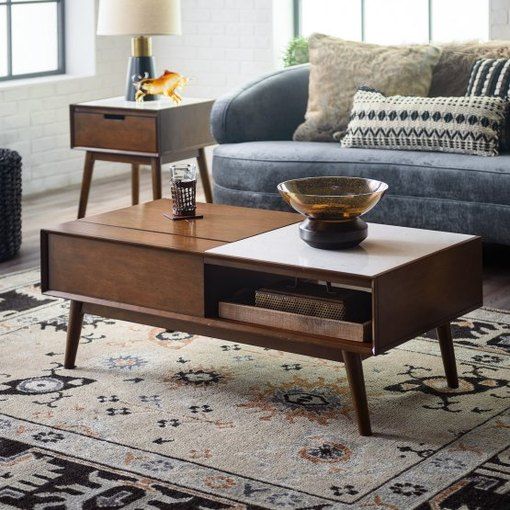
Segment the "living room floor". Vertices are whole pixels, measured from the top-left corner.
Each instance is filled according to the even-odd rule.
[[[20,255],[13,260],[0,264],[0,275],[35,267],[39,265],[39,233],[41,228],[76,219],[79,189],[76,185],[68,188],[29,197],[23,200],[23,242]],[[494,245],[484,245],[484,306],[506,310],[510,309],[510,263],[510,247]],[[130,206],[130,189],[129,174],[126,173],[112,179],[93,182],[89,202],[87,214],[91,215]],[[152,196],[150,177],[150,171],[141,172],[140,187],[140,202],[150,201]],[[202,192],[199,188],[197,199],[204,201]]]

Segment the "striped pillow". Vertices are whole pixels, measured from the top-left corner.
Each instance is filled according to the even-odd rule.
[[[500,137],[507,107],[507,101],[497,97],[437,97],[433,98],[397,96],[386,97],[380,92],[363,87],[356,93],[347,132],[341,143],[342,147],[449,152],[487,156],[494,156],[499,154]]]
[[[475,62],[472,69],[466,95],[469,96],[495,96],[508,99],[510,90],[510,59],[480,59]]]
[[[475,62],[472,68],[466,95],[471,97],[476,96],[481,96],[498,97],[506,99],[510,99],[510,59],[480,59]],[[507,110],[507,117],[501,140],[502,149],[507,153],[510,149],[510,117]]]

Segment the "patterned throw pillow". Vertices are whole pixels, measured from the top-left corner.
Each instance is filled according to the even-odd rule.
[[[500,97],[508,100],[510,97],[510,60],[502,58],[500,59],[481,59],[476,61],[472,68],[466,94],[468,96],[479,96]],[[507,117],[501,143],[503,151],[510,151],[510,117],[507,110]]]
[[[495,96],[508,99],[510,90],[510,59],[481,59],[476,61],[472,68],[467,90],[466,96]]]
[[[498,155],[502,128],[504,124],[507,101],[496,97],[439,97],[433,98],[398,96],[387,97],[377,91],[363,87],[356,93],[346,136],[341,143],[343,147],[372,148],[406,150],[450,152],[488,156]]]

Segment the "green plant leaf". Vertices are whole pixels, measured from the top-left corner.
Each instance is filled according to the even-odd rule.
[[[307,63],[309,62],[309,46],[308,39],[304,37],[296,37],[290,41],[284,54],[283,61],[284,67],[287,67]]]

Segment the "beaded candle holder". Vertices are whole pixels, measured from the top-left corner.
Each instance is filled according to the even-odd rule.
[[[171,175],[170,180],[172,203],[172,220],[203,218],[203,215],[196,215],[196,186],[197,182],[196,175],[196,166],[192,164],[180,164],[170,166]]]

